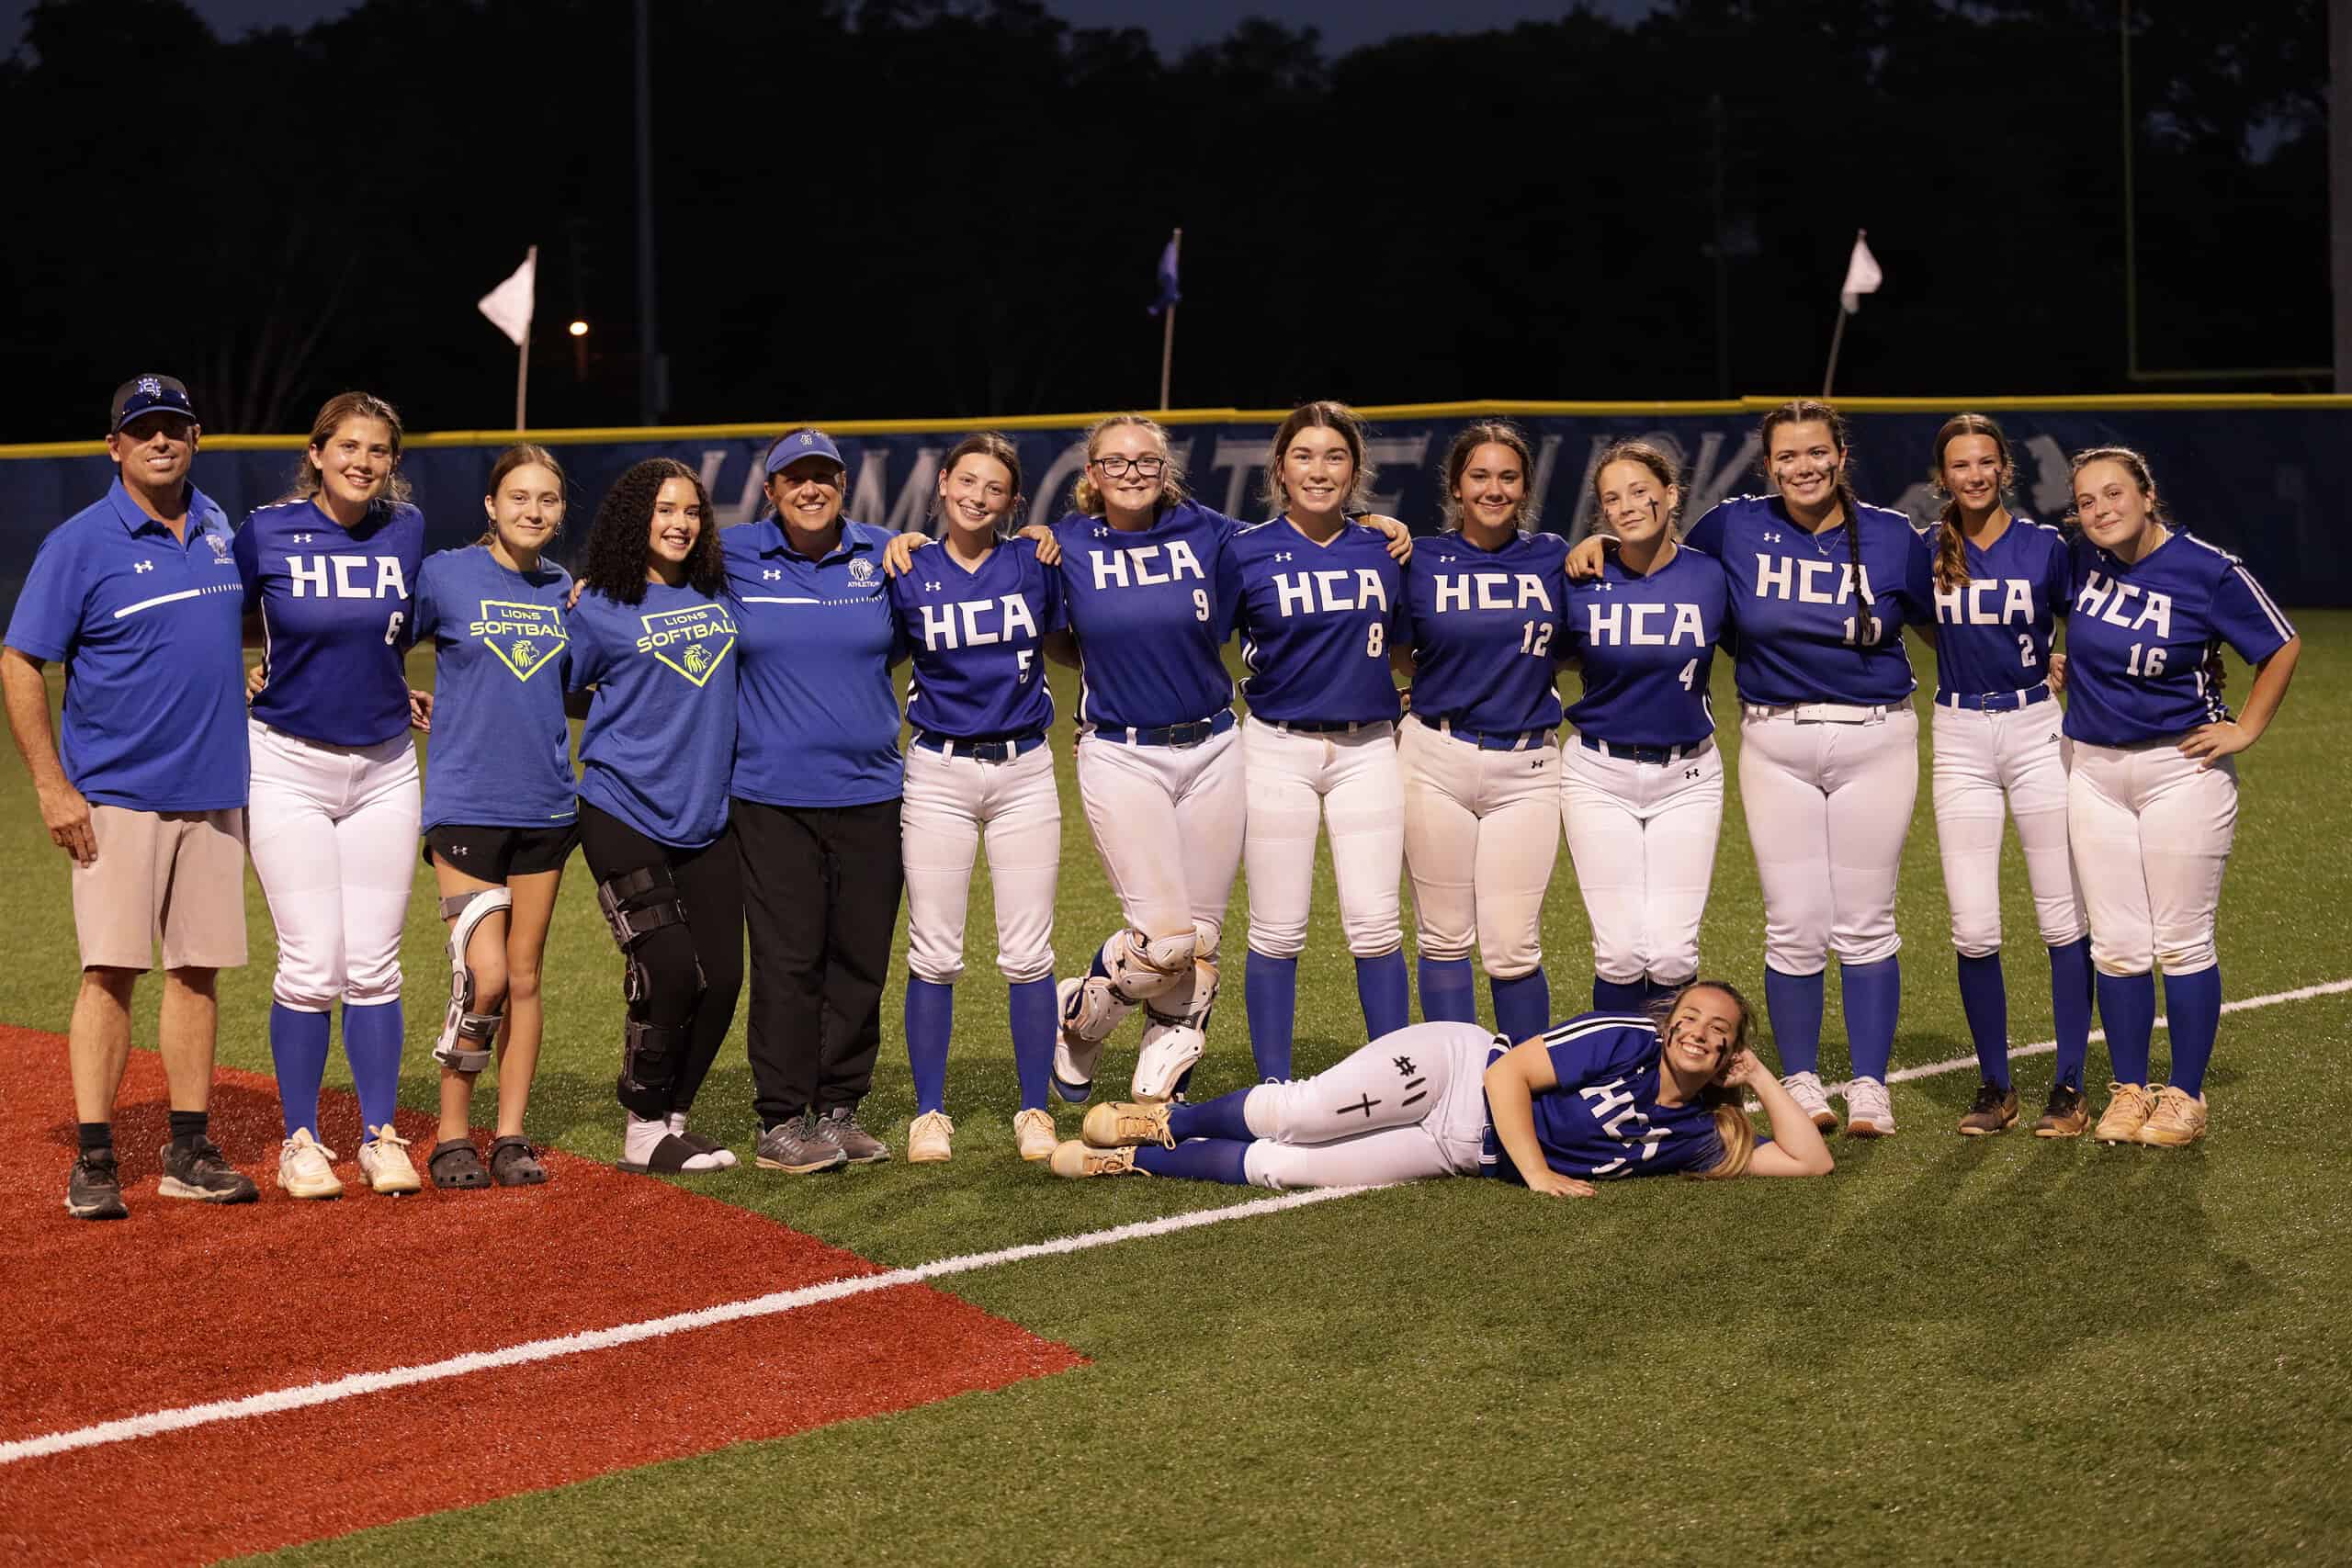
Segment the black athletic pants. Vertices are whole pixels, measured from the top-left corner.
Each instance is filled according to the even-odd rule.
[[[776,807],[739,798],[732,802],[733,828],[741,855],[744,909],[752,953],[748,1045],[761,1125],[769,1128],[812,1108],[820,1112],[860,1102],[869,1089],[880,1042],[881,1002],[903,885],[899,800],[842,807]]]
[[[621,1092],[622,1105],[641,1118],[653,1119],[691,1106],[731,1025],[743,980],[743,910],[741,864],[731,829],[701,849],[681,850],[650,840],[618,818],[582,800],[579,809],[582,851],[598,885],[644,867],[665,863],[687,912],[685,924],[663,926],[650,933],[638,953],[648,972],[648,991],[642,1002],[645,1021],[667,1027],[691,1025],[686,1048],[667,1103]]]

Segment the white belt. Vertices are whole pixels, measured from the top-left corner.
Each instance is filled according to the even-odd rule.
[[[1860,705],[1833,703],[1802,703],[1782,705],[1743,705],[1746,717],[1764,719],[1788,717],[1798,723],[1827,723],[1860,724],[1882,721],[1889,712],[1889,705]]]

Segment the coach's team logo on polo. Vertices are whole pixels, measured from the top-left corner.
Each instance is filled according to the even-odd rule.
[[[876,570],[869,560],[862,558],[852,559],[848,567],[848,576],[853,583],[859,586],[865,586],[872,583]]]
[[[647,634],[637,640],[638,651],[651,653],[662,662],[699,687],[717,671],[734,643],[737,629],[728,613],[718,605],[708,604],[646,614],[639,617]]]
[[[560,654],[569,641],[557,605],[516,602],[481,601],[479,618],[469,625],[469,635],[481,639],[519,680],[526,680]]]

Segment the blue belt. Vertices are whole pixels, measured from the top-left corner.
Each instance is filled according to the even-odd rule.
[[[1444,717],[1424,718],[1422,723],[1456,740],[1473,745],[1482,750],[1515,750],[1543,744],[1552,736],[1548,726],[1519,731],[1497,732],[1465,728]]]
[[[1590,736],[1579,736],[1580,742],[1585,749],[1616,759],[1652,764],[1666,764],[1704,753],[1712,745],[1712,738],[1683,746],[1653,746],[1613,743]]]
[[[1260,719],[1261,723],[1286,733],[1313,734],[1351,734],[1394,722],[1389,720],[1351,721],[1323,721],[1305,720],[1292,721]]]
[[[1124,728],[1098,726],[1092,732],[1096,737],[1125,744],[1147,746],[1187,747],[1200,744],[1212,737],[1230,730],[1236,722],[1232,710],[1227,709],[1202,720],[1164,727]]]
[[[1047,739],[1043,729],[1007,739],[970,740],[919,731],[914,738],[914,745],[952,758],[959,756],[984,762],[998,763],[1008,761],[1043,746]]]
[[[2014,711],[2050,700],[2052,694],[2046,682],[2026,689],[1980,694],[1939,693],[1936,699],[1938,705],[1958,709],[1994,712]]]

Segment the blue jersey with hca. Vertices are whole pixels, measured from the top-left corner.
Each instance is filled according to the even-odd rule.
[[[1571,584],[1566,613],[1566,649],[1580,656],[1583,694],[1566,713],[1578,734],[1624,746],[1689,746],[1709,737],[1715,728],[1708,694],[1712,660],[1727,621],[1727,586],[1720,563],[1688,545],[1679,545],[1666,564],[1645,576],[1629,570],[1613,554],[1606,559],[1600,578]]]
[[[1703,515],[1687,533],[1685,543],[1722,563],[1736,640],[1736,687],[1744,703],[1772,705],[1823,702],[1874,706],[1902,702],[1916,685],[1900,633],[1906,623],[1925,626],[1933,620],[1929,553],[1904,513],[1868,505],[1859,506],[1857,518],[1815,535],[1792,522],[1779,497],[1744,496],[1727,499]],[[1858,586],[1849,558],[1849,527],[1858,525],[1862,571]]]
[[[729,773],[736,743],[738,693],[737,622],[729,599],[706,597],[689,587],[649,582],[639,605],[621,604],[595,591],[585,592],[568,614],[568,674],[571,689],[596,688],[581,737],[580,797],[659,843],[680,849],[698,848],[718,839],[728,822]]]
[[[2072,592],[2071,551],[2060,530],[2019,516],[1985,549],[1970,541],[1962,544],[1968,581],[1953,589],[1933,587],[1939,699],[1951,694],[1984,695],[2033,688],[2046,682],[2055,615],[2066,614]]]
[[[734,756],[732,791],[739,797],[776,807],[842,807],[898,799],[903,786],[899,708],[888,671],[907,652],[893,618],[881,557],[890,535],[880,527],[842,518],[834,547],[813,560],[788,543],[782,524],[771,518],[724,529],[720,536],[729,586],[741,624],[741,716]]]
[[[1229,705],[1233,688],[1220,649],[1230,634],[1234,606],[1219,598],[1227,541],[1239,525],[1231,519],[1189,501],[1166,509],[1145,530],[1114,529],[1102,519],[1073,512],[1052,526],[1063,555],[1059,564],[1068,623],[1080,643],[1082,660],[1079,723],[1108,728],[1159,728],[1204,720]]]
[[[1047,728],[1054,718],[1053,700],[1045,677],[1042,639],[1064,625],[1060,574],[1039,564],[1034,540],[1015,539],[997,545],[977,568],[966,569],[944,544],[917,553],[910,570],[890,580],[888,596],[902,638],[911,648],[912,671],[906,702],[906,719],[919,732],[974,741],[1017,737]]]
[[[2075,591],[2068,633],[2065,735],[2105,747],[2173,739],[2202,725],[2231,717],[2218,687],[2219,650],[2224,642],[2250,664],[2270,657],[2297,635],[2293,627],[2237,558],[2186,533],[2177,532],[2130,566],[2082,536],[2073,542]]]
[[[413,588],[423,556],[424,519],[416,507],[404,504],[372,505],[359,525],[346,531],[315,503],[304,499],[254,511],[234,538],[233,548],[249,611],[258,607],[264,630],[267,682],[251,705],[254,717],[284,733],[331,745],[365,748],[396,739],[409,728],[409,698],[402,665]]]
[[[1393,647],[1409,645],[1410,628],[1399,564],[1388,555],[1386,536],[1363,524],[1345,523],[1330,539],[1319,546],[1283,517],[1238,530],[1227,548],[1225,594],[1234,603],[1247,671],[1241,688],[1254,717],[1269,722],[1366,723],[1396,720],[1402,711],[1389,662]]]
[[[220,810],[245,805],[249,774],[241,632],[243,592],[225,516],[216,503],[190,485],[181,537],[144,513],[118,479],[103,499],[60,525],[42,540],[15,604],[5,643],[39,661],[64,660],[65,690],[59,752],[65,776],[90,803],[151,812]]]
[[[575,820],[577,798],[565,710],[566,599],[572,579],[551,561],[523,573],[502,564],[485,544],[430,555],[420,569],[411,630],[416,642],[435,649],[435,699],[423,794],[423,827],[448,824],[524,828],[566,824]]]
[[[1446,720],[1458,729],[1500,734],[1555,728],[1563,714],[1554,678],[1561,612],[1567,601],[1565,537],[1548,533],[1518,534],[1489,552],[1453,531],[1420,541],[1403,570],[1406,606],[1411,627],[1414,712],[1426,721]]]
[[[1724,1150],[1710,1108],[1697,1101],[1668,1107],[1657,1103],[1662,1044],[1657,1024],[1642,1014],[1588,1013],[1557,1026],[1543,1035],[1558,1087],[1534,1095],[1532,1107],[1537,1140],[1548,1167],[1563,1176],[1589,1180],[1705,1170],[1721,1161]],[[1486,1174],[1524,1181],[1489,1125],[1482,1162]],[[1498,1044],[1490,1061],[1506,1048]]]

